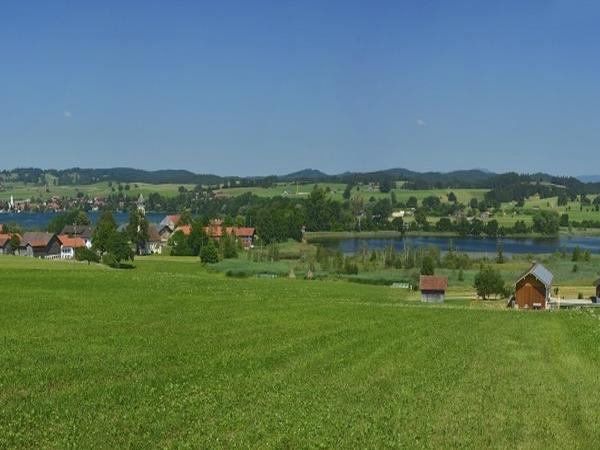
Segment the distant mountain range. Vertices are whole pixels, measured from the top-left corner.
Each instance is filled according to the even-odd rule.
[[[309,168],[283,175],[261,176],[223,176],[211,174],[199,174],[186,170],[162,170],[150,171],[138,169],[117,167],[93,169],[89,168],[75,168],[59,170],[52,169],[24,168],[0,171],[0,182],[20,181],[30,183],[50,183],[62,185],[90,184],[105,181],[125,183],[141,182],[155,184],[193,184],[211,186],[223,183],[247,185],[260,184],[264,181],[269,183],[275,181],[294,182],[337,182],[354,184],[359,183],[403,180],[410,183],[412,188],[423,189],[429,187],[451,187],[458,188],[465,187],[489,188],[520,182],[543,182],[572,187],[586,183],[600,183],[600,176],[592,175],[577,177],[558,177],[543,173],[520,175],[513,173],[499,174],[482,169],[460,170],[445,172],[418,172],[403,168],[393,168],[368,172],[345,172],[337,174],[328,174],[317,169]]]
[[[595,183],[600,182],[600,175],[580,175],[582,176],[577,176],[577,180],[578,179],[584,183]]]

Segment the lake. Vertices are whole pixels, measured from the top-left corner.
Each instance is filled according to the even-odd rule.
[[[484,254],[495,255],[500,245],[505,255],[518,254],[547,254],[563,250],[572,251],[577,245],[583,250],[588,250],[593,253],[600,253],[600,237],[578,236],[563,236],[556,238],[517,239],[509,238],[499,239],[480,237],[412,237],[401,238],[357,238],[322,240],[317,241],[327,248],[335,251],[339,250],[343,253],[349,255],[357,253],[365,248],[369,250],[382,250],[392,245],[399,251],[403,250],[405,246],[422,247],[433,245],[438,247],[443,251],[447,251],[451,246],[457,251],[473,254]]]
[[[17,224],[25,230],[45,230],[53,217],[63,213],[42,212],[44,213],[0,213],[0,224]],[[124,212],[113,213],[116,222],[120,225],[128,222],[129,213]],[[147,213],[146,216],[151,223],[158,223],[165,217],[166,213]],[[92,223],[96,223],[103,212],[98,211],[86,212]]]

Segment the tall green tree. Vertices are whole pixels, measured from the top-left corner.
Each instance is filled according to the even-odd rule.
[[[171,248],[171,254],[174,256],[188,256],[192,255],[192,251],[189,245],[189,240],[181,230],[177,230],[170,236],[169,241],[169,245]]]
[[[206,245],[202,247],[201,251],[200,256],[202,263],[209,264],[213,264],[219,262],[219,257],[217,248],[214,243],[212,239],[209,239]]]
[[[434,259],[430,256],[428,255],[424,257],[423,258],[421,268],[421,272],[420,270],[421,275],[434,275],[435,267]]]
[[[108,251],[111,242],[117,231],[117,225],[114,219],[112,212],[106,211],[102,213],[94,231],[92,240],[94,248],[102,254]]]
[[[560,224],[560,219],[558,213],[551,211],[544,210],[536,212],[533,218],[533,230],[538,233],[541,233],[547,235],[554,235],[558,233]]]
[[[481,270],[475,275],[474,286],[478,296],[485,300],[494,294],[496,296],[504,294],[504,282],[499,272],[495,270],[489,265],[482,265]]]
[[[188,238],[188,244],[191,254],[195,256],[198,256],[202,247],[208,243],[208,237],[205,231],[203,222],[198,220],[192,223],[191,230],[190,234]]]
[[[136,254],[141,255],[149,239],[149,224],[143,213],[137,209],[133,209],[129,215],[129,222],[127,228],[127,235],[136,248]]]
[[[54,233],[60,233],[65,226],[70,225],[74,225],[81,226],[90,225],[91,221],[84,211],[78,209],[74,209],[66,213],[55,215],[49,223],[47,227],[47,231]]]
[[[115,232],[110,242],[108,251],[119,265],[123,261],[133,261],[135,256],[135,252],[134,252],[130,243],[129,237],[126,232]]]
[[[21,240],[19,234],[15,233],[14,232],[11,236],[9,243],[12,254],[15,254],[19,248],[21,243]]]

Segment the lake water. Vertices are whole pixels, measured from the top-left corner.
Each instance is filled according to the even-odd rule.
[[[17,224],[26,230],[45,230],[52,218],[62,213],[43,212],[45,213],[0,213],[0,224]],[[146,216],[151,223],[158,223],[167,215],[163,213],[147,213]],[[128,222],[129,213],[112,213],[118,225]],[[94,211],[86,213],[92,222],[92,223],[96,223],[99,219],[102,213],[99,211]]]
[[[403,250],[405,246],[422,247],[431,245],[439,247],[441,251],[446,251],[452,246],[455,250],[472,254],[488,254],[492,256],[496,254],[500,245],[505,255],[518,254],[542,254],[552,253],[563,250],[572,251],[577,245],[583,250],[588,250],[593,253],[600,253],[600,237],[592,237],[582,236],[572,237],[562,236],[554,239],[514,239],[506,238],[502,239],[467,237],[414,237],[379,239],[357,239],[323,240],[319,242],[331,250],[339,250],[343,253],[349,255],[356,253],[366,248],[370,250],[382,250],[392,245],[399,251]]]

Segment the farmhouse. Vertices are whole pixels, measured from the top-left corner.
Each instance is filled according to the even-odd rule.
[[[535,263],[517,279],[515,286],[515,297],[513,305],[517,308],[536,309],[545,309],[548,305],[550,298],[553,279],[553,274],[541,264]]]
[[[27,232],[23,234],[18,252],[20,256],[41,257],[59,257],[61,250],[61,244],[56,234],[41,232]]]
[[[11,253],[11,249],[10,242],[12,235],[10,234],[0,234],[0,254],[9,254]]]
[[[60,234],[65,236],[76,237],[83,239],[87,248],[91,248],[94,229],[91,225],[66,225],[62,230]]]
[[[176,229],[179,222],[181,218],[181,215],[166,215],[163,219],[157,226],[157,231],[160,237],[162,242],[167,242],[172,234]]]
[[[143,254],[147,255],[156,254],[161,254],[162,252],[163,240],[159,233],[157,226],[153,224],[149,224],[148,229],[148,240],[142,250]]]
[[[252,227],[230,227],[222,226],[220,220],[214,220],[210,225],[205,227],[204,230],[207,236],[217,241],[226,233],[228,235],[234,235],[244,248],[248,249],[252,247],[255,234],[255,229]],[[189,225],[181,225],[174,230],[177,231],[181,231],[185,236],[189,236],[193,228]]]
[[[80,237],[71,237],[67,235],[59,235],[58,239],[61,245],[60,248],[60,259],[73,259],[75,256],[75,249],[80,248],[86,247],[86,243],[84,239]]]
[[[208,236],[218,241],[225,233],[229,235],[233,234],[237,240],[241,242],[242,246],[246,249],[248,249],[252,247],[255,234],[255,229],[251,227],[226,227],[219,225],[214,225],[212,224],[207,227],[205,227],[205,231]]]
[[[448,278],[440,276],[426,276],[422,275],[420,278],[421,301],[432,303],[443,303],[445,298],[445,292],[448,286]]]

